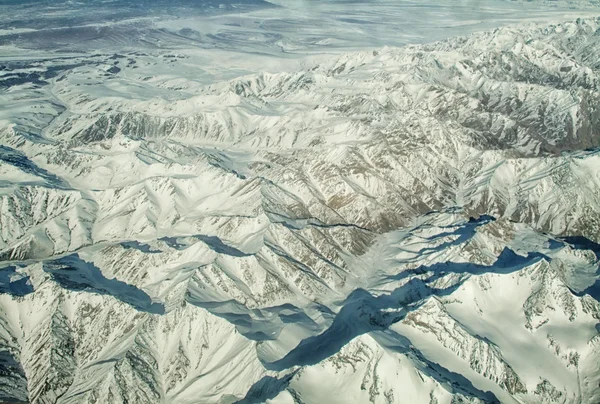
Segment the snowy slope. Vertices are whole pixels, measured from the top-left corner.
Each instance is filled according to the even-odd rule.
[[[353,52],[292,73],[261,73],[206,85],[192,79],[162,74],[153,62],[194,70],[184,55],[135,53],[9,62],[2,68],[0,123],[0,401],[45,403],[144,402],[192,403],[407,402],[422,403],[596,403],[600,401],[599,272],[600,148],[600,19],[590,18],[550,25],[511,26],[431,44]]]

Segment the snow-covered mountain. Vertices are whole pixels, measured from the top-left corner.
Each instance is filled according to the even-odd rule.
[[[0,71],[0,268],[0,401],[42,403],[255,403],[373,402],[378,403],[600,403],[600,245],[600,18],[588,18],[566,23],[512,26],[429,44],[354,52],[289,73],[261,73],[206,85],[193,77],[199,68],[178,52],[147,53],[138,51],[3,62]],[[175,65],[181,76],[162,74],[161,67]]]

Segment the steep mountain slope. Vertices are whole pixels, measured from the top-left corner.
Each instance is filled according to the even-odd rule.
[[[112,401],[220,402],[244,398],[250,402],[297,395],[304,403],[333,399],[336,384],[357,401],[392,402],[411,391],[415,402],[463,397],[468,401],[500,402],[595,402],[598,398],[598,319],[600,312],[597,294],[576,294],[571,287],[578,282],[593,282],[598,262],[594,254],[542,235],[524,226],[484,217],[466,222],[459,211],[432,214],[419,219],[412,227],[383,235],[361,257],[346,256],[344,269],[320,255],[338,246],[324,245],[311,253],[289,247],[289,255],[267,244],[251,256],[228,250],[211,251],[203,241],[187,245],[156,242],[150,245],[123,244],[89,249],[50,261],[13,265],[2,298],[6,354],[18,359],[27,377],[27,387],[5,389],[7,396],[39,402],[81,402]],[[272,236],[282,233],[301,239],[305,232],[273,224]],[[311,259],[328,263],[311,266]]]
[[[207,86],[141,75],[133,68],[150,59],[147,55],[96,55],[87,60],[48,60],[43,63],[15,62],[4,71],[0,138],[0,400],[37,403],[150,402],[193,403],[273,402],[282,403],[347,402],[483,403],[597,403],[600,399],[599,213],[600,209],[600,19],[581,19],[574,22],[504,28],[427,45],[357,52],[297,73],[259,74]]]

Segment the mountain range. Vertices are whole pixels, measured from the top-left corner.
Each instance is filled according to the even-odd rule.
[[[432,43],[356,51],[321,60],[294,72],[258,72],[227,80],[204,83],[185,79],[196,71],[187,56],[176,51],[158,56],[142,51],[6,60],[0,67],[0,377],[0,401],[22,403],[323,403],[599,403],[600,395],[600,18],[589,17],[566,22],[512,25]],[[156,79],[156,63],[178,67],[186,76]]]

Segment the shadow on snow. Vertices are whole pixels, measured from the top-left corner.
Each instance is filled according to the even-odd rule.
[[[265,367],[272,370],[282,371],[297,366],[314,365],[336,353],[345,345],[357,336],[367,333],[384,330],[393,324],[401,320],[410,312],[421,306],[427,297],[449,295],[461,286],[464,280],[443,289],[431,287],[430,284],[447,273],[469,274],[500,273],[508,274],[517,271],[542,259],[549,259],[541,254],[533,253],[525,257],[519,256],[507,247],[494,264],[487,266],[465,263],[446,262],[429,266],[422,266],[412,271],[406,271],[391,278],[399,280],[411,275],[431,273],[427,279],[414,278],[388,294],[374,296],[361,288],[348,295],[330,327],[321,334],[307,338],[280,360],[270,363],[265,363]]]
[[[102,273],[99,268],[92,263],[87,262],[81,259],[78,254],[74,254],[52,261],[43,263],[43,269],[63,288],[76,291],[86,291],[103,295],[110,295],[123,302],[141,311],[156,314],[165,314],[165,309],[163,304],[152,301],[151,297],[142,290],[134,286],[118,280],[106,278]]]

